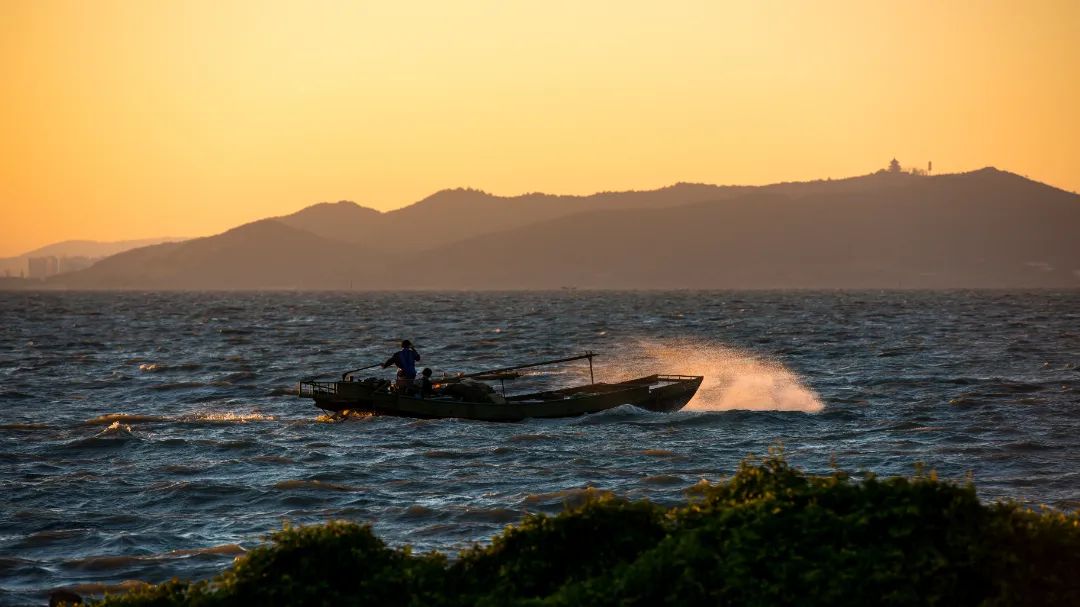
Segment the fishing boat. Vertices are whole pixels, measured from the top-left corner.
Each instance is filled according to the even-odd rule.
[[[436,388],[435,396],[422,397],[412,389],[400,389],[390,381],[378,378],[357,379],[353,374],[365,368],[344,372],[339,382],[301,381],[298,388],[298,397],[313,399],[315,406],[338,415],[348,412],[418,418],[458,418],[474,420],[509,422],[532,418],[550,418],[571,417],[600,412],[622,405],[630,405],[652,411],[670,412],[679,410],[691,400],[703,381],[703,376],[656,374],[612,383],[594,382],[592,361],[594,353],[588,352],[582,355],[466,374],[432,380]],[[525,369],[584,359],[589,361],[590,383],[564,388],[519,394],[506,394],[505,381],[520,376],[516,372]],[[499,382],[502,390],[498,391],[480,379]]]

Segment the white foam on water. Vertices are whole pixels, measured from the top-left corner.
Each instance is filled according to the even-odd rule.
[[[171,422],[190,423],[243,423],[263,421],[275,421],[276,419],[273,415],[265,414],[257,411],[243,412],[200,411],[194,413],[177,416],[162,416],[121,413],[111,413],[92,418],[81,423],[85,425],[100,425],[112,428],[120,424],[128,428],[130,424],[149,423],[167,423]]]
[[[198,412],[188,416],[182,417],[180,421],[198,422],[239,423],[261,421],[273,421],[277,418],[271,415],[262,413],[255,411],[245,413],[227,412],[219,412],[208,411],[204,412]]]
[[[114,421],[104,429],[94,436],[99,437],[115,435],[135,435],[130,425],[121,423],[120,421]]]
[[[606,360],[596,359],[606,371],[620,378],[658,373],[667,374],[701,375],[705,378],[698,392],[684,410],[705,411],[749,410],[762,411],[793,411],[815,413],[824,410],[824,404],[814,391],[805,386],[797,375],[779,363],[735,348],[686,340],[662,341],[640,340],[626,349],[634,352],[632,361],[610,363]]]

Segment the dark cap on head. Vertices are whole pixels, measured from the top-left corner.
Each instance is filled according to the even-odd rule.
[[[432,370],[429,368],[424,368],[422,372],[422,376],[428,377],[432,375]]]
[[[403,348],[407,348],[412,346],[411,341],[407,340],[403,340],[401,344]]]

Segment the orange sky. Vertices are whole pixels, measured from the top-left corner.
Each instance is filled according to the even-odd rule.
[[[992,165],[1073,191],[1080,190],[1080,7],[1076,0],[1033,2],[649,2],[328,2],[0,0],[0,257],[71,237],[103,240],[211,234],[260,217],[289,213],[317,201],[348,199],[382,210],[403,206],[445,187],[469,186],[508,195],[532,191],[567,193],[653,188],[681,181],[751,184],[864,174],[881,167],[892,157],[920,168],[933,159],[935,172],[956,172]]]

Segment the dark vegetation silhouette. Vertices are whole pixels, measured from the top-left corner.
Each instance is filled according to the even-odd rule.
[[[347,202],[318,204],[288,216],[251,223],[216,236],[137,249],[105,259],[87,270],[58,277],[47,284],[63,288],[217,289],[456,289],[649,288],[1075,288],[1080,280],[1080,196],[989,167],[969,173],[933,176],[890,170],[856,178],[752,187],[681,184],[649,192],[603,193],[582,197],[535,194],[505,198],[473,190],[447,190],[400,210],[381,213]]]
[[[490,605],[769,605],[833,606],[854,605],[1080,605],[1080,515],[1029,511],[1008,503],[982,504],[973,487],[939,482],[932,473],[909,478],[878,479],[870,475],[856,483],[844,472],[812,477],[790,467],[778,453],[760,461],[748,460],[724,483],[695,485],[685,505],[666,508],[644,501],[632,502],[595,492],[558,516],[531,515],[494,538],[487,546],[473,546],[451,561],[441,553],[416,555],[407,548],[389,548],[366,526],[344,522],[282,530],[271,537],[271,544],[251,550],[214,579],[195,583],[177,580],[106,598],[104,606],[318,605],[457,606]]]

